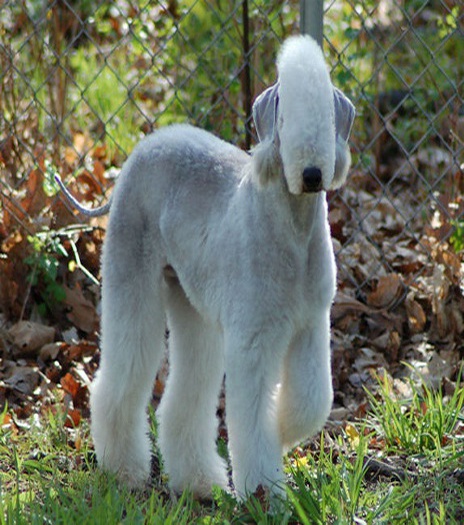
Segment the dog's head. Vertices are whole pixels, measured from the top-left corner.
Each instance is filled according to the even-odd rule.
[[[297,194],[333,189],[342,185],[346,177],[351,159],[347,143],[355,114],[354,107],[341,91],[333,87],[321,49],[315,41],[306,36],[290,37],[284,44],[278,58],[278,82],[262,93],[256,100],[253,107],[253,115],[260,143],[254,151],[255,167],[260,182],[264,183],[279,171],[275,169],[275,164],[282,168],[290,193]]]

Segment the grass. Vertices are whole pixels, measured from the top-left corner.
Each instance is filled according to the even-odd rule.
[[[176,501],[169,498],[163,475],[152,489],[143,493],[131,493],[118,486],[113,478],[99,472],[95,467],[89,436],[88,424],[85,420],[77,429],[69,428],[62,415],[49,411],[41,417],[28,421],[28,428],[14,427],[6,409],[2,415],[3,425],[0,434],[0,524],[144,524],[238,524],[242,523],[279,524],[408,524],[429,525],[462,523],[464,519],[464,416],[463,411],[464,389],[458,386],[450,396],[443,396],[423,385],[409,384],[411,395],[408,400],[396,399],[392,380],[380,379],[378,393],[369,395],[372,409],[362,423],[349,423],[337,434],[325,432],[305,448],[300,448],[285,462],[289,480],[287,500],[271,515],[262,499],[252,498],[241,506],[229,495],[217,490],[212,503],[200,503],[185,494]]]

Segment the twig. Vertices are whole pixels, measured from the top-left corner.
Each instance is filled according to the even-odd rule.
[[[32,288],[32,284],[34,281],[38,266],[38,265],[37,261],[32,268],[32,273],[31,273],[27,290],[21,309],[20,315],[19,317],[19,321],[22,321],[24,316],[25,311],[31,292]]]
[[[98,280],[90,273],[90,271],[85,268],[81,262],[75,243],[72,239],[69,239],[70,243],[75,259],[77,268],[78,268],[83,272],[85,276],[91,280],[94,284],[98,285],[100,284]]]
[[[376,481],[380,476],[384,477],[393,481],[403,481],[409,476],[414,476],[414,473],[408,471],[404,469],[397,468],[377,459],[373,458],[364,458],[364,467],[370,481]]]

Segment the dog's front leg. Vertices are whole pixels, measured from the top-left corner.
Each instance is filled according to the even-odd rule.
[[[282,494],[284,478],[282,463],[282,449],[278,432],[274,402],[281,365],[287,342],[283,331],[277,325],[252,333],[241,327],[226,335],[226,409],[230,452],[235,490],[240,498],[244,498],[261,486],[269,488],[272,494]]]
[[[321,430],[330,412],[333,397],[330,358],[330,327],[329,310],[321,313],[320,317],[312,319],[311,324],[292,341],[288,353],[285,357],[282,375],[282,380],[277,399],[277,415],[280,439],[284,449],[288,449]]]

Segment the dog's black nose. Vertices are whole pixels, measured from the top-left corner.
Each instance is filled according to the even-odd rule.
[[[303,188],[304,192],[317,192],[322,190],[322,173],[320,169],[316,167],[309,167],[304,169],[303,174]]]

